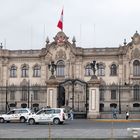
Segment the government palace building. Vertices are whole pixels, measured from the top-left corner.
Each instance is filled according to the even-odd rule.
[[[0,112],[7,112],[14,108],[30,108],[36,111],[43,107],[64,107],[67,109],[72,108],[76,117],[80,117],[95,118],[107,117],[107,114],[111,114],[113,108],[117,109],[118,114],[124,114],[128,110],[133,114],[137,114],[140,110],[140,40],[140,36],[137,31],[131,38],[131,42],[126,43],[125,39],[123,44],[115,48],[83,48],[77,46],[75,36],[71,40],[62,30],[56,34],[52,43],[47,36],[45,47],[37,50],[16,50],[12,50],[4,49],[1,43],[0,50]]]

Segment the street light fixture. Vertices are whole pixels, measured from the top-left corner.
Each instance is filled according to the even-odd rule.
[[[91,62],[90,65],[93,72],[93,74],[91,78],[92,79],[97,79],[97,77],[95,73],[97,72],[95,71],[99,69],[99,64],[95,62],[97,61],[93,60],[92,64]]]
[[[48,66],[48,67],[51,72],[50,80],[51,79],[55,79],[54,73],[56,69],[57,66],[54,62],[53,60],[50,65],[49,63]]]

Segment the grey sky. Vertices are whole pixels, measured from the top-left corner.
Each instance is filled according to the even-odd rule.
[[[74,35],[77,41],[77,45],[85,48],[100,47],[117,47],[121,44],[123,44],[123,40],[126,38],[127,42],[131,41],[131,37],[132,37],[136,30],[140,33],[140,0],[0,0],[0,6],[1,4],[0,13],[0,42],[3,42],[5,48],[13,50],[16,49],[41,49],[44,45],[47,36],[49,36],[50,41],[53,41],[53,38],[59,30],[57,27],[58,19],[59,21],[62,8],[64,5],[64,31],[69,38],[70,43]]]

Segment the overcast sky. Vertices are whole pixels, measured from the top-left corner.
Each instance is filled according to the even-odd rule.
[[[57,27],[57,24],[60,18],[63,5],[64,7],[64,31],[69,38],[70,43],[74,35],[76,37],[77,45],[84,48],[103,47],[117,47],[121,44],[123,44],[123,40],[126,38],[127,42],[130,42],[132,37],[136,30],[140,33],[140,0],[0,0],[0,42],[3,42],[4,48],[12,50],[25,49],[40,49],[44,46],[47,35],[52,42],[53,38],[59,30]]]

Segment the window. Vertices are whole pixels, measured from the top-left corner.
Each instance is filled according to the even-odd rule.
[[[98,69],[98,76],[104,76],[105,74],[105,68],[103,64],[99,64]]]
[[[22,87],[22,95],[21,100],[23,101],[27,101],[27,93],[28,91],[26,86],[24,87]]]
[[[110,69],[111,73],[109,74],[112,76],[116,76],[117,74],[117,66],[114,64],[112,64]]]
[[[137,60],[136,59],[133,63],[133,75],[136,76],[140,76],[140,62]]]
[[[116,90],[111,90],[111,99],[116,99]]]
[[[90,64],[88,64],[85,69],[85,74],[86,76],[90,76],[93,75],[93,72],[91,68]]]
[[[140,100],[140,90],[139,85],[135,85],[133,91],[134,89],[133,93],[133,97],[135,101],[136,101]]]
[[[16,92],[12,91],[10,93],[10,100],[15,100],[15,93]]]
[[[12,67],[11,65],[10,72],[10,77],[16,77],[17,75],[17,69],[15,65],[13,65]]]
[[[22,66],[22,70],[21,68],[22,73],[21,76],[24,77],[28,77],[28,71],[29,69],[27,65]]]
[[[139,103],[135,103],[134,102],[133,107],[140,107],[140,104]]]
[[[34,90],[34,97],[33,95],[34,99],[34,100],[38,100],[38,91],[36,90]]]
[[[37,65],[35,67],[34,65],[33,72],[33,77],[40,77],[41,73],[41,67]]]
[[[57,64],[56,71],[56,76],[65,76],[64,70],[65,68],[64,62],[63,61],[59,61]]]
[[[100,89],[100,101],[104,101],[104,94],[105,90],[103,89],[103,85]]]

